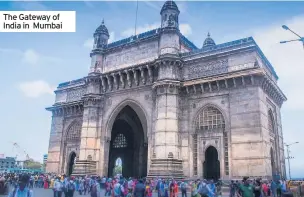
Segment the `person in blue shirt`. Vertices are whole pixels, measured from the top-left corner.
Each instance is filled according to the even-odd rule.
[[[9,193],[8,197],[33,197],[33,191],[28,188],[30,177],[29,175],[25,174],[24,174],[20,176],[18,185],[13,191]]]

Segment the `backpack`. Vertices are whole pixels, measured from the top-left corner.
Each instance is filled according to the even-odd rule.
[[[186,191],[187,190],[186,183],[182,183],[181,185],[181,189],[182,191]]]
[[[71,190],[75,190],[75,185],[74,184],[70,182],[69,184],[68,182],[67,189],[71,191]]]
[[[209,192],[208,187],[207,189],[207,184],[200,184],[198,191],[199,194],[203,195],[207,195]]]
[[[121,196],[121,185],[118,183],[114,185],[114,196]]]

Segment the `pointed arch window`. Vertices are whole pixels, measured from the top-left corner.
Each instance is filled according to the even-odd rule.
[[[225,123],[224,118],[222,114],[219,110],[214,107],[210,107],[212,106],[205,108],[199,115],[196,121],[196,129],[201,130],[206,130],[204,131],[221,128],[225,129]]]
[[[69,129],[67,134],[66,139],[68,141],[80,141],[81,135],[81,124],[79,122],[75,122],[74,124],[73,122]]]
[[[121,133],[117,135],[116,136],[113,143],[113,148],[123,148],[127,147],[127,141],[125,136]]]

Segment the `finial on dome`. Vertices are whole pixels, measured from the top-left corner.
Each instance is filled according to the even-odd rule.
[[[104,23],[104,19],[102,19],[102,21],[99,27],[96,29],[95,34],[103,34],[107,36],[109,36],[109,33],[107,28]]]
[[[216,45],[213,39],[211,38],[210,33],[211,32],[208,32],[207,37],[204,42],[203,45],[203,49],[204,47],[215,46]]]

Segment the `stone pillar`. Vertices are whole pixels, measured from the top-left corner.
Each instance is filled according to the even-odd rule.
[[[155,139],[153,156],[150,167],[148,177],[170,177],[178,179],[182,179],[184,177],[182,167],[182,162],[179,158],[180,151],[178,141],[179,136],[178,125],[178,97],[179,83],[175,82],[167,82],[163,84],[156,84],[155,89],[157,94],[156,101],[156,119],[154,131]]]
[[[100,131],[99,133],[100,125],[100,120],[99,115],[101,104],[101,96],[98,92],[100,88],[99,87],[99,80],[94,78],[92,79],[88,79],[87,93],[83,97],[84,102],[83,121],[81,135],[81,139],[79,160],[76,161],[75,168],[73,175],[85,175],[89,174],[93,175],[97,174],[97,168],[99,163],[100,149]]]
[[[60,173],[60,153],[63,148],[61,145],[63,138],[62,139],[63,133],[63,115],[62,110],[58,109],[54,109],[53,111],[52,109],[53,114],[52,119],[51,129],[50,136],[48,152],[48,157],[46,167],[46,172],[59,173]]]
[[[183,178],[182,160],[179,159],[180,150],[179,143],[179,121],[178,117],[179,111],[179,88],[180,84],[179,77],[179,72],[180,60],[176,57],[166,57],[160,58],[157,62],[158,72],[158,77],[156,83],[155,81],[153,87],[156,93],[155,102],[155,115],[156,119],[154,127],[154,146],[148,177],[173,177],[179,179]]]

